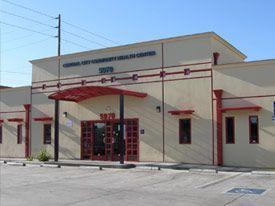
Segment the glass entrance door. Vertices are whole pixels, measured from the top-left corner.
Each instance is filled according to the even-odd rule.
[[[93,133],[92,137],[93,143],[92,150],[92,159],[97,160],[105,160],[106,158],[105,145],[106,147],[106,123],[102,122],[95,122],[93,125]]]
[[[113,151],[112,160],[114,161],[118,161],[119,159],[119,143],[118,145],[119,141],[119,123],[117,122],[113,122],[112,126],[112,130],[113,138],[112,136]]]
[[[99,160],[118,161],[119,159],[119,120],[113,120],[111,121],[82,121],[81,126],[81,159]],[[125,132],[124,130],[125,138],[124,144],[125,152],[125,160],[130,161],[139,161],[139,137],[138,130],[139,132],[138,123],[138,119],[125,119]]]

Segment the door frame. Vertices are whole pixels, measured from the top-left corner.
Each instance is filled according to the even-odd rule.
[[[109,122],[112,124],[117,123],[115,122],[119,123],[119,119],[111,119],[109,120],[81,120],[80,123],[80,159],[83,160],[83,155],[82,140],[83,136],[82,131],[82,126],[83,122],[86,122],[91,124],[98,123],[105,123]],[[125,124],[128,120],[136,120],[137,122],[137,158],[135,161],[139,162],[139,154],[140,152],[139,147],[140,143],[138,142],[140,141],[139,134],[139,119],[137,118],[125,118],[124,120]],[[100,157],[93,155],[93,150],[92,148],[91,155],[91,156],[89,160],[96,160],[107,161],[107,157],[105,152],[105,155]],[[126,131],[124,135],[126,135],[125,142],[125,151],[124,160],[127,161],[128,161],[127,147],[127,137],[128,139],[127,132],[127,128],[126,130],[127,124],[124,125]],[[116,161],[114,158],[113,145],[112,146],[111,161]],[[92,136],[91,137],[91,147],[93,147],[94,142]],[[92,135],[94,131],[92,126],[92,131],[91,129]],[[113,136],[113,126],[111,130]],[[105,146],[105,151],[106,149],[106,144]],[[105,133],[106,135],[106,130]],[[133,161],[132,159],[131,161]]]

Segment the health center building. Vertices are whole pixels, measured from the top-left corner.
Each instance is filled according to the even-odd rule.
[[[124,160],[129,161],[152,162],[174,162],[253,167],[275,168],[275,59],[246,62],[244,54],[214,32],[203,33],[150,41],[46,58],[31,61],[32,65],[32,86],[14,88],[0,87],[0,150],[1,158],[36,156],[43,147],[54,157],[56,138],[58,134],[58,154],[60,159],[73,159],[115,161],[119,161],[120,110],[124,109]],[[121,96],[124,100],[121,106]]]

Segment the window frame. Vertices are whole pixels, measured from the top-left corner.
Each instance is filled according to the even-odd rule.
[[[233,116],[228,116],[226,117],[225,118],[225,130],[226,144],[235,144],[235,117]],[[228,139],[229,141],[228,135],[228,131],[227,133],[228,129],[227,131],[228,127],[227,122],[228,119],[233,119],[233,142],[229,142]]]
[[[185,144],[189,145],[192,144],[192,122],[191,118],[182,118],[184,119],[179,119],[179,144]],[[185,120],[188,120],[190,123],[190,141],[188,142],[182,142],[181,137],[182,132],[181,127],[181,122]]]
[[[22,127],[23,128],[22,124],[18,124],[17,127],[17,144],[22,144],[23,140],[22,131],[23,131]]]
[[[44,124],[43,125],[43,144],[50,145],[52,142],[51,138],[52,140],[52,124],[50,123],[46,123]],[[46,141],[45,130],[46,125],[47,126],[50,125],[50,142],[48,142]]]
[[[258,115],[250,115],[248,119],[249,127],[249,143],[252,144],[259,144],[259,120]],[[257,140],[256,142],[252,141],[251,130],[251,121],[250,121],[252,117],[256,117],[257,119]]]

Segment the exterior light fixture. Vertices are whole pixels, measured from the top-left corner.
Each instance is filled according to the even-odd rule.
[[[63,117],[66,118],[67,118],[68,114],[67,112],[63,112]]]
[[[161,107],[160,106],[156,106],[156,112],[159,113],[161,112]]]
[[[106,106],[105,110],[109,112],[110,110],[111,112],[111,106]]]

